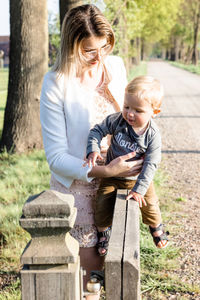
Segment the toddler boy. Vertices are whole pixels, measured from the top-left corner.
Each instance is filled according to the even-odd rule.
[[[139,76],[132,80],[127,86],[125,90],[125,95],[124,104],[122,112],[111,114],[100,124],[95,125],[90,131],[87,148],[87,160],[88,164],[95,165],[96,161],[102,158],[100,151],[100,144],[103,137],[111,134],[111,142],[107,152],[106,164],[117,157],[132,152],[136,153],[134,159],[144,158],[143,166],[139,175],[135,177],[123,178],[106,178],[102,179],[96,198],[95,209],[95,221],[98,231],[98,241],[97,246],[100,256],[106,255],[110,233],[110,227],[112,223],[113,214],[117,189],[127,189],[131,190],[126,199],[133,199],[138,202],[141,210],[143,222],[148,225],[156,246],[162,248],[166,247],[168,243],[168,232],[164,233],[158,201],[152,181],[156,170],[161,159],[161,137],[157,126],[152,118],[160,112],[160,108],[163,96],[163,88],[159,81],[150,76]]]

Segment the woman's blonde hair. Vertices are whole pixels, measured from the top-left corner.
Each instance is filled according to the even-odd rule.
[[[161,84],[158,80],[151,76],[138,76],[128,83],[128,84],[125,90],[126,93],[131,94],[135,96],[139,99],[144,100],[151,104],[152,108],[157,109],[155,108],[160,108],[164,94],[163,86]]]
[[[87,61],[83,57],[81,53],[81,45],[83,40],[92,37],[107,38],[107,42],[111,45],[108,55],[112,50],[115,42],[114,33],[111,26],[105,17],[98,8],[94,5],[87,4],[73,8],[66,14],[62,24],[61,35],[61,42],[60,49],[58,54],[57,59],[52,69],[59,74],[64,74],[70,77],[76,75],[76,72],[82,68],[83,64],[87,66]]]

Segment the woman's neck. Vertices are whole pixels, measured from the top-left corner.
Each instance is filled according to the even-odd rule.
[[[102,64],[97,64],[99,65],[92,67],[94,68],[88,69],[84,71],[78,76],[76,77],[79,79],[80,83],[88,87],[96,89],[95,88],[98,86],[102,79],[103,72],[103,68]]]

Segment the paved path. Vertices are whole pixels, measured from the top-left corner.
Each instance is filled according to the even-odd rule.
[[[154,76],[163,83],[165,91],[165,96],[162,107],[162,112],[157,120],[157,122],[161,130],[163,145],[163,163],[165,171],[169,174],[168,186],[173,192],[173,198],[182,197],[187,199],[187,203],[182,203],[180,212],[173,212],[170,223],[175,225],[175,236],[172,234],[174,242],[183,249],[184,255],[180,258],[181,268],[177,270],[177,274],[187,281],[200,286],[200,188],[200,76],[193,74],[181,69],[172,66],[165,62],[157,61],[148,63],[148,74]]]

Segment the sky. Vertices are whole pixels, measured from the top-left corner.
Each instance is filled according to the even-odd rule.
[[[10,34],[9,23],[9,0],[0,0],[1,4],[0,9],[0,36],[4,35],[8,35]],[[58,5],[59,1],[57,0],[47,0],[48,10],[49,12],[58,13]]]

